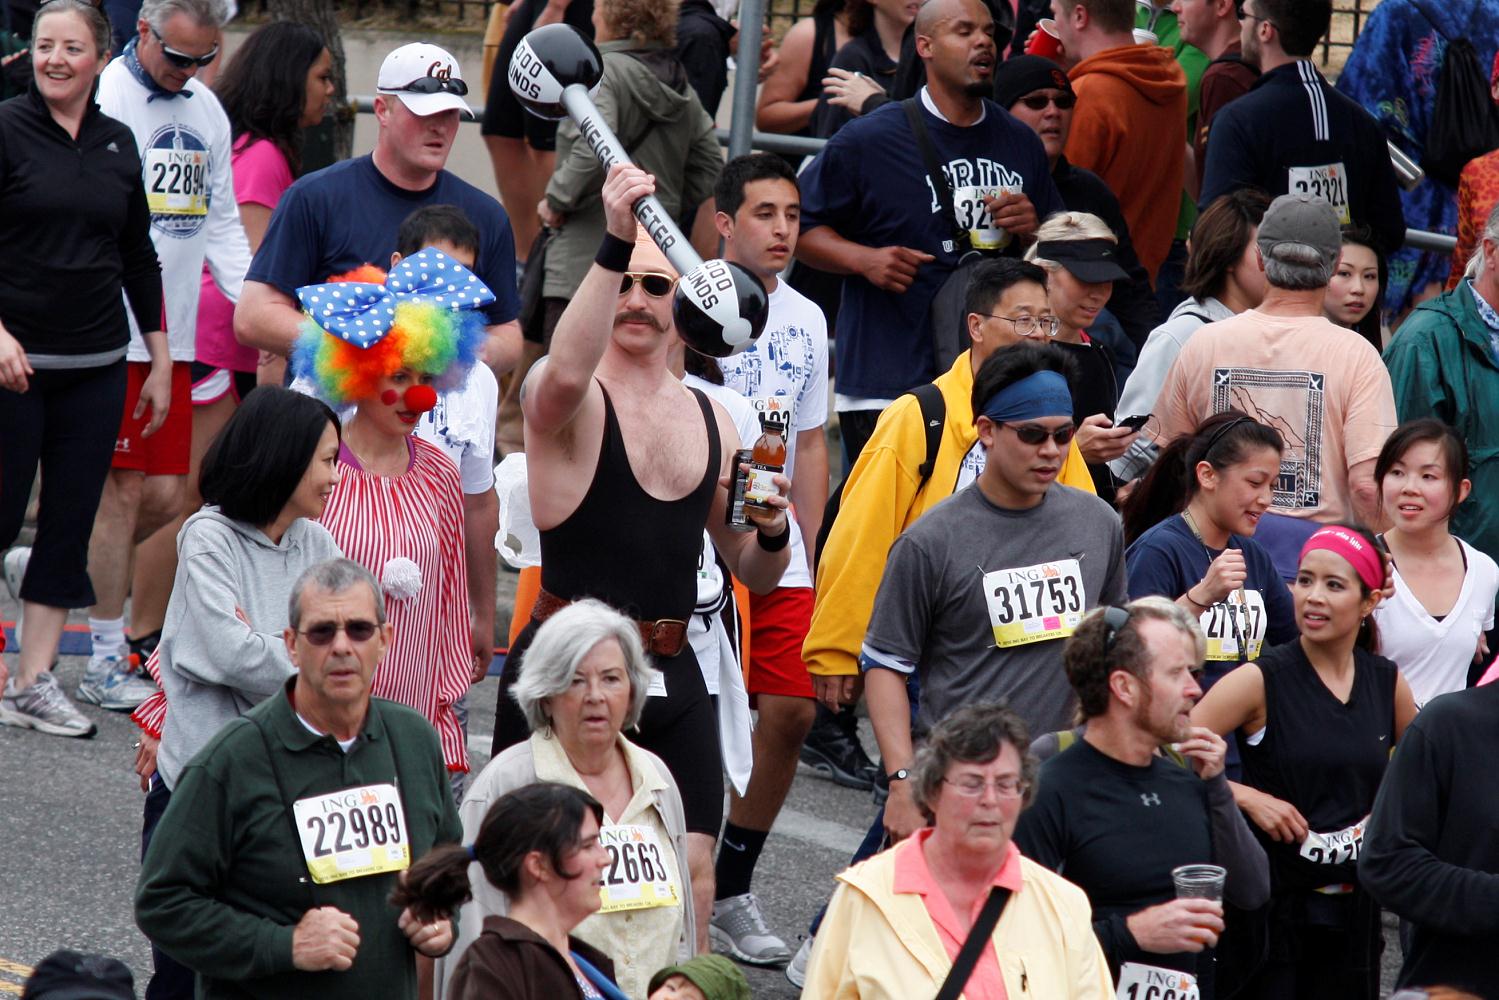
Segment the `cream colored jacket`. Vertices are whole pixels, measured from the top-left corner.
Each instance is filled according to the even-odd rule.
[[[952,966],[920,894],[893,892],[895,857],[900,850],[917,849],[914,841],[907,841],[839,874],[839,884],[815,940],[802,1000],[908,1000],[934,997]],[[1091,925],[1091,909],[1083,890],[1022,856],[1023,888],[1010,898],[994,930],[993,939],[1009,1000],[1110,1000],[1114,996],[1108,967]]]

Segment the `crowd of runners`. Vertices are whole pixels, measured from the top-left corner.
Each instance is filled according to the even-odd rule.
[[[304,170],[302,132],[324,120],[340,67],[312,28],[273,20],[226,48],[227,0],[10,0],[0,51],[0,241],[16,250],[0,270],[0,552],[19,615],[0,668],[0,723],[41,737],[92,737],[96,710],[132,713],[143,847],[134,918],[151,945],[147,998],[743,998],[751,991],[740,965],[779,967],[806,998],[1377,999],[1389,916],[1399,919],[1401,996],[1499,997],[1499,675],[1499,183],[1499,1],[1382,0],[1333,87],[1316,62],[1333,15],[1327,0],[826,0],[761,53],[758,128],[827,140],[815,156],[723,155],[713,130],[734,50],[733,0],[518,0],[506,13],[481,119],[501,201],[446,169],[481,77],[427,40],[393,47],[372,81],[377,132],[371,153]],[[769,927],[754,889],[757,861],[800,766],[873,795],[867,835],[810,927]],[[769,311],[751,345],[685,320],[682,239],[758,281]],[[615,163],[577,111],[557,122],[526,80],[556,69],[557,22],[586,38],[601,74],[588,99],[628,158]],[[132,971],[106,957],[62,951],[41,962],[24,997],[133,998]],[[69,610],[87,608],[90,654],[76,689],[54,674]],[[470,690],[498,686],[492,757],[469,765]],[[1407,227],[1461,232],[1456,257],[1408,246]],[[512,620],[498,613],[497,579],[517,571]],[[638,224],[634,209],[649,195],[675,226]]]

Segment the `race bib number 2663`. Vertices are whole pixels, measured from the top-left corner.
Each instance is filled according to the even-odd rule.
[[[1025,567],[992,571],[984,575],[982,584],[997,648],[1005,648],[1072,635],[1083,616],[1086,603],[1079,559],[1066,559]]]

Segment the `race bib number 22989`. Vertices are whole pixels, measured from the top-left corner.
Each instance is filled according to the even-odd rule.
[[[322,884],[375,874],[405,870],[410,864],[410,852],[401,799],[395,785],[386,783],[363,786],[308,797],[294,802],[293,810],[307,867],[315,883]]]

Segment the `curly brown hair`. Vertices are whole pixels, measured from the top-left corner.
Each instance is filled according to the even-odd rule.
[[[679,6],[679,0],[599,0],[598,9],[600,17],[615,38],[632,40],[638,43],[658,43],[667,47],[675,46]]]

